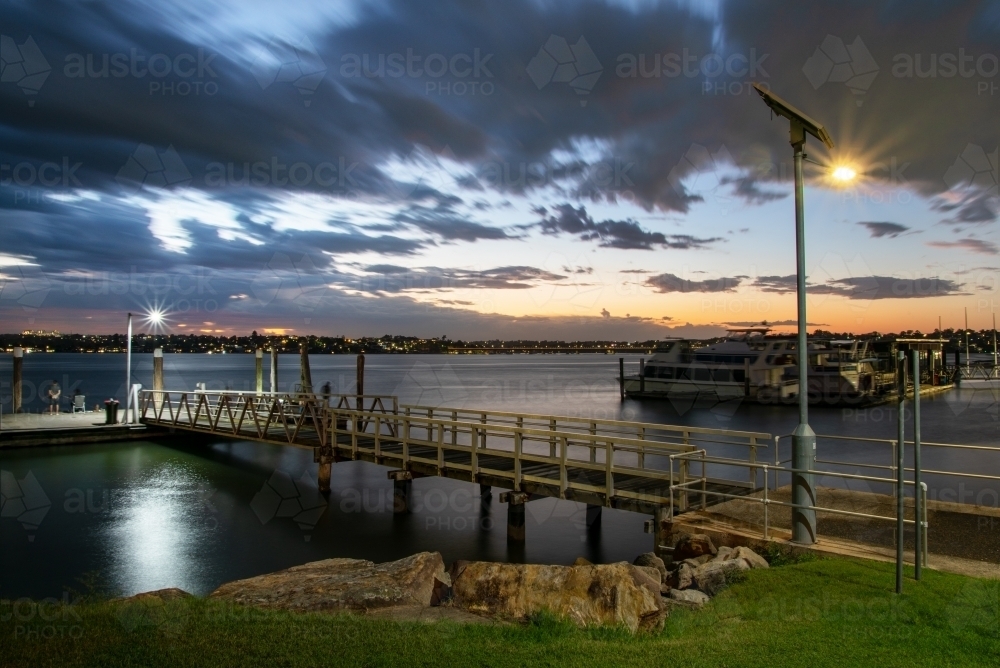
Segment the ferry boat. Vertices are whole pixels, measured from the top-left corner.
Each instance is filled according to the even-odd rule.
[[[855,403],[873,395],[883,393],[892,387],[894,375],[883,370],[884,360],[876,355],[868,341],[850,339],[846,340],[819,340],[810,342],[808,378],[810,403],[834,404]]]
[[[695,342],[681,339],[665,341],[637,374],[622,378],[626,396],[640,398],[659,398],[692,396],[700,398],[715,398],[721,401],[738,398],[744,398],[763,403],[788,402],[799,393],[795,362],[796,340],[789,338],[765,338],[770,327],[728,329],[724,341],[697,348]]]

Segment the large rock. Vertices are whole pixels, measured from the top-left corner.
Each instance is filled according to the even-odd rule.
[[[717,554],[717,550],[710,537],[704,534],[691,534],[682,536],[675,545],[673,556],[674,561],[681,561],[691,558],[696,558],[706,555],[713,556]]]
[[[642,567],[654,567],[659,573],[661,583],[667,581],[667,570],[663,560],[652,552],[648,552],[640,555],[634,560],[633,564]]]
[[[603,625],[623,625],[633,631],[658,628],[666,615],[666,606],[660,594],[660,584],[640,569],[624,562],[603,565],[559,566],[481,562],[466,562],[455,566],[453,573],[453,604],[469,611],[494,617],[523,621],[544,610],[569,619],[580,626]]]
[[[352,611],[359,612],[399,606],[428,606],[448,581],[441,555],[436,552],[422,552],[397,561],[378,564],[366,560],[338,558],[313,562],[257,577],[226,583],[210,594],[210,598],[265,608],[299,611]]]
[[[693,574],[694,586],[699,590],[710,596],[714,596],[727,586],[727,574],[737,571],[749,570],[749,565],[741,559],[733,559],[724,561],[713,561],[698,567]]]
[[[709,601],[709,596],[700,591],[692,589],[684,590],[673,589],[668,593],[671,600],[689,604],[693,607],[700,607]]]
[[[761,556],[749,548],[744,546],[739,546],[734,551],[725,558],[730,559],[743,559],[751,569],[769,568],[769,563]]]
[[[677,569],[672,572],[669,582],[671,588],[681,590],[687,589],[693,586],[694,569],[687,563],[681,563]]]

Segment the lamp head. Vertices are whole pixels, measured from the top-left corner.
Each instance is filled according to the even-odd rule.
[[[790,121],[792,128],[792,144],[804,142],[806,133],[810,134],[817,138],[829,149],[834,148],[834,142],[825,127],[758,83],[754,83],[753,87],[763,100],[775,114],[784,117]]]

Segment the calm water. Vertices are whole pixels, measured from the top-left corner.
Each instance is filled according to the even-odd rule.
[[[471,484],[432,478],[415,480],[416,509],[410,516],[394,517],[391,511],[392,484],[381,467],[359,462],[337,463],[333,469],[333,493],[328,500],[315,493],[316,468],[309,451],[245,442],[222,442],[206,446],[175,441],[7,450],[0,452],[4,499],[0,520],[0,597],[61,595],[66,587],[81,589],[80,580],[93,581],[116,595],[174,586],[203,595],[223,582],[337,555],[387,561],[423,550],[441,550],[447,562],[458,558],[568,563],[580,555],[598,563],[632,558],[651,547],[651,538],[641,532],[645,516],[606,509],[599,531],[586,527],[584,505],[541,499],[528,504],[527,544],[510,550],[505,539],[506,507],[496,499],[481,504]],[[787,435],[798,420],[794,408],[731,404],[692,405],[658,401],[618,401],[617,358],[604,355],[469,356],[371,356],[366,357],[366,393],[398,394],[401,402],[741,429]],[[124,397],[124,355],[33,354],[25,357],[25,408],[39,412],[46,383],[57,378],[67,396],[79,387],[91,405],[111,396]],[[923,437],[927,441],[998,445],[998,389],[981,384],[922,401]],[[204,381],[210,389],[252,389],[254,359],[249,355],[166,355],[166,387],[189,389]],[[895,406],[861,409],[812,409],[810,422],[818,433],[893,438],[896,431]],[[997,505],[996,484],[927,477],[932,498]],[[989,454],[926,449],[923,466],[1000,474],[1000,458]],[[354,357],[323,355],[310,358],[315,385],[329,381],[334,391],[353,392]],[[888,463],[889,451],[880,445],[820,443],[821,458]],[[279,389],[291,389],[298,380],[298,356],[287,355],[280,359]],[[0,397],[5,412],[10,410],[10,357],[0,359]],[[135,355],[133,381],[151,385],[151,355]]]

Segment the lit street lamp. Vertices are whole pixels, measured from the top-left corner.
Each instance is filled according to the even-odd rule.
[[[133,314],[129,311],[127,319],[127,348],[126,371],[126,382],[125,386],[126,392],[126,408],[123,422],[130,425],[131,387],[131,362],[132,340],[132,322]]]
[[[812,545],[816,540],[816,499],[813,475],[806,472],[814,469],[816,453],[816,435],[808,423],[808,358],[807,333],[803,166],[805,141],[808,133],[819,139],[829,150],[835,146],[825,127],[755,82],[755,89],[772,112],[789,120],[790,126],[790,140],[794,153],[794,162],[797,296],[797,351],[799,423],[792,436],[792,542]],[[832,174],[838,181],[851,180],[855,175],[854,170],[841,166]]]

